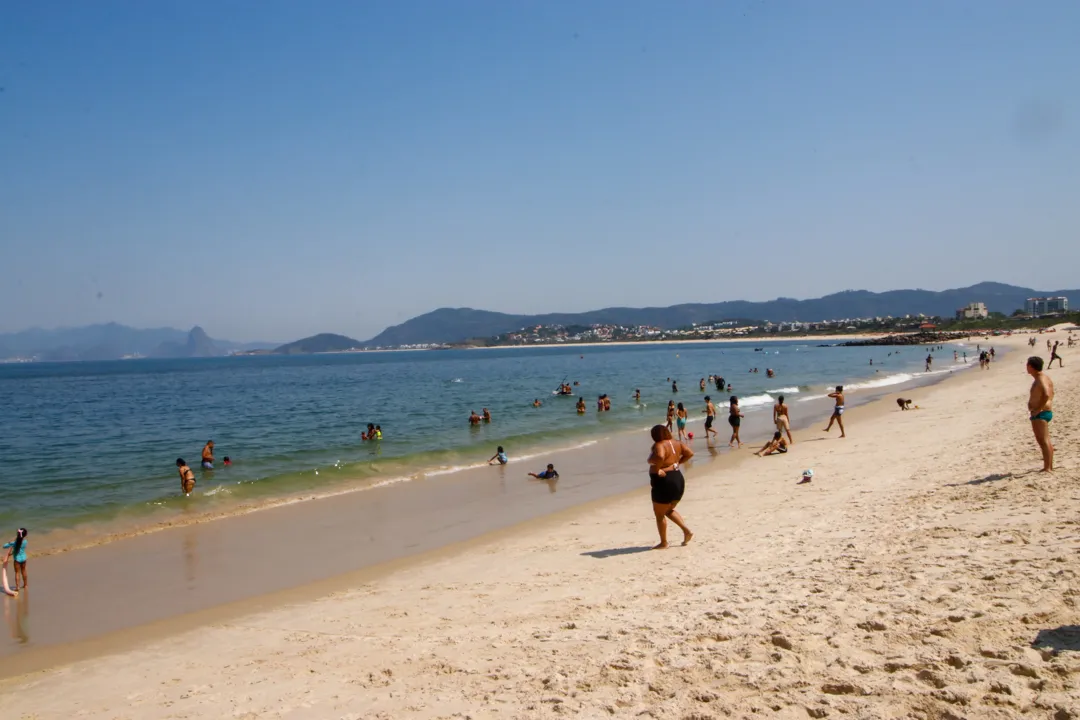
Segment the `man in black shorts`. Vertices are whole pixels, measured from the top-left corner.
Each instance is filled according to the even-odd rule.
[[[705,412],[706,416],[705,426],[706,434],[706,440],[709,440],[710,434],[718,437],[718,431],[712,428],[715,419],[716,411],[715,407],[711,400],[711,396],[705,396],[706,406]]]

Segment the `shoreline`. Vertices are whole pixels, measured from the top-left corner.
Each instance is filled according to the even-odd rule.
[[[33,648],[0,647],[0,678],[25,667],[41,668],[125,646],[124,640],[173,633],[251,609],[306,596],[312,587],[342,588],[348,578],[375,577],[456,548],[536,523],[551,522],[582,507],[599,507],[640,490],[640,431],[623,430],[594,445],[573,448],[551,456],[565,476],[558,488],[517,481],[530,468],[480,467],[437,478],[359,490],[347,489],[328,497],[291,502],[240,514],[166,527],[35,560],[36,585],[50,585],[50,597],[35,606],[35,617],[45,619],[49,632],[37,633]],[[926,388],[973,374],[969,365],[925,379],[924,384],[906,383],[856,391],[849,400],[849,417],[859,418],[889,410],[880,398],[915,387]],[[728,451],[721,437],[714,455],[700,439],[691,444],[699,454],[693,474],[727,471],[748,460],[750,450]],[[827,415],[831,400],[813,397],[793,408],[793,431],[802,434]],[[281,528],[318,528],[309,541],[334,548],[316,563],[282,537]],[[772,428],[767,408],[747,413],[743,435],[757,443]],[[425,529],[411,545],[389,531],[388,518]],[[66,618],[64,595],[82,592],[87,594],[81,620]],[[108,598],[111,592],[143,598],[137,612],[119,613]],[[269,552],[276,558],[268,569],[250,561]],[[278,567],[305,568],[281,578]],[[88,634],[84,625],[91,621],[95,631]]]
[[[230,617],[186,616],[156,635],[137,627],[104,658],[0,682],[6,706],[19,715],[113,717],[121,706],[141,718],[259,717],[289,711],[325,717],[545,716],[557,705],[570,714],[615,717],[761,714],[767,696],[777,717],[890,717],[916,710],[934,716],[1011,717],[1075,707],[1078,697],[1067,681],[1078,646],[1055,644],[1055,628],[1073,622],[1064,556],[1080,549],[1074,517],[1079,506],[1069,448],[1077,430],[1072,365],[1053,375],[1059,391],[1055,432],[1060,474],[1041,478],[1026,472],[1038,462],[1022,408],[1029,384],[1011,351],[989,371],[959,373],[918,391],[916,412],[899,412],[890,401],[896,387],[874,402],[850,410],[848,440],[824,437],[819,428],[801,431],[787,456],[758,459],[744,452],[728,468],[714,464],[688,473],[688,494],[680,509],[697,534],[691,547],[649,553],[655,531],[640,476],[635,490],[405,561],[380,575],[341,577],[242,605]],[[809,464],[818,471],[811,486],[795,487],[799,470]]]

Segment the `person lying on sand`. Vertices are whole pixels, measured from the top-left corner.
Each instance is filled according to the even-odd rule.
[[[765,444],[761,449],[753,454],[761,457],[777,453],[782,454],[788,452],[788,444],[781,431],[775,431],[772,439]]]
[[[546,470],[540,473],[528,473],[529,476],[536,479],[547,480],[555,479],[559,478],[559,474],[554,468],[553,464],[548,463]]]

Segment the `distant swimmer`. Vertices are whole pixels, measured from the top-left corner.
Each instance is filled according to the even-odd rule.
[[[677,404],[676,417],[677,433],[679,442],[683,442],[686,438],[686,434],[687,412],[682,402]]]
[[[1059,367],[1063,367],[1063,362],[1061,357],[1058,352],[1060,341],[1055,341],[1052,348],[1051,353],[1050,359],[1047,365],[1047,369],[1052,368],[1053,363],[1056,359],[1059,363]]]
[[[223,466],[228,467],[232,466],[232,462],[229,456],[225,456],[223,459]]]
[[[480,416],[473,409],[469,417],[469,422],[471,426],[478,426],[482,421]]]
[[[603,401],[603,409],[605,412],[611,410],[611,402],[610,397],[606,394],[602,395]]]
[[[704,392],[706,387],[706,382],[705,378],[701,378],[699,384],[699,388],[701,392]]]
[[[202,456],[201,465],[203,469],[209,470],[213,470],[213,452],[214,444],[213,440],[209,440],[204,447],[202,451]]]
[[[176,463],[181,481],[182,492],[185,496],[189,496],[194,489],[196,481],[193,471],[182,458],[177,458]]]
[[[578,414],[586,414],[586,405],[583,397],[579,397],[576,405],[576,409]]]
[[[604,412],[604,402],[603,395],[598,395],[597,400],[597,412]]]
[[[380,440],[384,437],[380,425],[376,425],[374,432],[374,440]]]
[[[726,392],[729,394],[732,393],[733,389],[733,386],[729,383],[726,388]]]
[[[715,382],[715,387],[718,392],[723,392],[725,388],[725,379],[721,376],[717,376]]]
[[[533,406],[533,407],[537,407],[537,408],[542,406],[542,402],[537,398],[538,399],[534,399]]]
[[[489,465],[493,465],[497,462],[501,465],[506,465],[508,462],[508,458],[502,446],[498,446],[496,452],[488,462]]]
[[[785,402],[784,395],[779,395],[776,403],[773,409],[773,420],[777,431],[786,433],[788,443],[793,444],[793,439],[791,433],[790,426],[789,409]]]
[[[368,423],[366,432],[362,432],[361,439],[364,441],[373,440],[375,436],[375,425],[372,423]]]
[[[1027,360],[1026,368],[1028,373],[1034,380],[1029,393],[1028,408],[1029,416],[1034,435],[1041,452],[1043,460],[1042,472],[1049,472],[1053,470],[1053,462],[1054,448],[1050,440],[1049,424],[1053,418],[1052,406],[1054,395],[1054,385],[1049,376],[1043,372],[1043,361],[1041,357],[1033,356]]]
[[[834,423],[837,423],[841,432],[841,438],[846,437],[842,416],[845,408],[845,400],[843,392],[843,386],[836,386],[835,391],[827,396],[833,398],[835,402],[834,410],[825,431],[829,432]]]
[[[771,368],[767,368],[766,372],[767,378],[772,378],[776,377],[774,372]]]
[[[490,411],[486,407],[482,409],[482,421],[485,423],[491,423],[492,419]]]
[[[899,407],[902,411],[906,411],[912,409],[911,405],[913,401],[910,399],[898,398],[897,401]]]
[[[559,478],[559,474],[554,468],[553,464],[549,463],[544,471],[540,473],[527,473],[530,477],[541,480],[553,480]]]
[[[716,413],[716,409],[711,400],[711,396],[705,396],[706,407],[704,411],[706,415],[705,425],[706,435],[706,441],[711,436],[709,435],[718,437],[718,432],[713,427]]]
[[[676,413],[676,409],[674,401],[669,401],[667,409],[666,423],[665,426],[670,434],[674,422],[674,418]]]
[[[634,398],[635,402],[640,402],[641,396],[640,389],[636,389],[634,394]]]
[[[774,434],[771,440],[767,442],[761,449],[753,454],[761,457],[777,453],[782,454],[788,452],[788,444],[781,431],[777,430]]]
[[[731,396],[729,400],[729,415],[728,422],[732,429],[732,434],[729,442],[729,446],[737,445],[740,449],[742,444],[739,436],[741,423],[741,420],[744,416],[739,407],[739,402],[737,396]]]
[[[677,381],[672,381],[672,393],[678,393]]]
[[[959,355],[958,351],[955,351],[954,349],[954,363],[959,361]]]

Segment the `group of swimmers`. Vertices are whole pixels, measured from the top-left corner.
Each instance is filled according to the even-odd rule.
[[[194,489],[196,482],[194,473],[183,458],[177,458],[176,463],[181,482],[182,493],[188,497]],[[213,452],[215,444],[213,440],[208,440],[203,449],[201,455],[201,466],[204,471],[211,471],[214,469],[214,459]],[[232,465],[231,459],[228,455],[223,458],[223,466],[228,467]]]
[[[470,426],[478,426],[482,423],[488,424],[492,422],[492,417],[489,409],[485,407],[486,408],[482,408],[482,415],[478,415],[474,410],[471,411],[468,419]]]
[[[381,426],[376,424],[368,423],[366,431],[361,433],[361,441],[382,440],[383,438]]]

